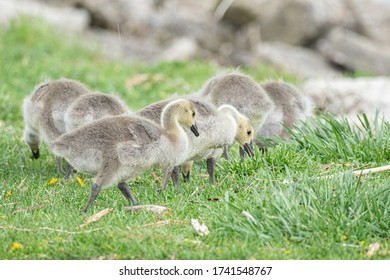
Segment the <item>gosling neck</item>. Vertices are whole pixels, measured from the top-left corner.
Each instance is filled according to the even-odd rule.
[[[161,124],[171,138],[176,139],[181,130],[179,123],[176,116],[176,106],[168,106],[168,107],[164,109],[162,113]]]
[[[232,117],[232,118],[237,122],[240,116],[240,114],[233,106],[229,105],[221,105],[218,109],[219,113],[223,115]]]

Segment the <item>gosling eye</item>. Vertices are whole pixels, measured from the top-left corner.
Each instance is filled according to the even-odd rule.
[[[196,113],[194,112],[192,112],[192,117],[195,117]]]
[[[251,135],[251,131],[252,132],[250,129],[248,132],[247,130],[247,135]]]

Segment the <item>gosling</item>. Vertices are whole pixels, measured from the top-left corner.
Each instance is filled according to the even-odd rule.
[[[283,139],[289,139],[290,137],[288,130],[293,128],[298,122],[311,114],[312,108],[310,99],[302,94],[296,87],[288,83],[280,81],[271,81],[260,84],[260,85],[267,93],[270,98],[272,99],[275,104],[275,109],[273,114],[268,116],[263,125],[256,133],[263,138],[271,138],[275,136],[278,136]],[[260,138],[256,138],[255,143],[260,147],[265,147],[265,143]]]
[[[39,148],[42,140],[47,143],[52,142],[66,131],[66,126],[64,120],[64,116],[67,109],[74,100],[83,95],[89,93],[88,89],[80,83],[74,80],[60,79],[60,80],[45,82],[37,86],[32,93],[23,100],[23,110],[24,128],[23,137],[24,141],[30,148],[32,152],[32,157],[35,159],[39,158],[40,154]],[[57,165],[57,169],[59,173],[63,173],[61,161],[61,157],[56,157]]]
[[[64,118],[66,129],[66,131],[70,131],[81,126],[102,118],[110,116],[124,115],[128,115],[131,113],[130,111],[121,99],[113,95],[104,94],[99,92],[84,94],[78,98],[70,105],[65,114]],[[65,174],[65,180],[69,177],[72,167],[70,164],[67,164],[67,168]]]
[[[258,131],[270,114],[274,111],[275,107],[274,103],[262,87],[259,86],[251,77],[237,72],[238,73],[229,73],[215,76],[207,81],[197,94],[217,106],[225,104],[229,104],[233,106],[242,114],[249,118],[251,124],[256,132]],[[240,155],[244,156],[244,150],[240,147]]]
[[[65,114],[65,120],[66,130],[69,131],[96,120],[109,116],[125,115],[129,115],[131,112],[121,99],[113,95],[104,94],[99,92],[94,92],[96,93],[91,93],[81,96],[72,103],[67,110]]]
[[[102,188],[107,187],[114,183],[118,183],[118,187],[127,200],[135,205],[137,202],[124,180],[133,178],[156,166],[161,167],[171,173],[175,165],[183,161],[189,146],[188,138],[184,128],[189,128],[196,136],[200,136],[195,123],[197,111],[193,103],[182,98],[168,103],[163,110],[161,120],[161,126],[147,119],[137,116],[117,116],[107,117],[90,123],[69,132],[63,135],[55,141],[51,143],[51,147],[55,154],[65,158],[77,169],[95,175],[87,204],[81,212],[86,213],[89,207],[93,204]],[[163,181],[162,189],[166,189],[167,181]]]
[[[190,145],[185,162],[175,168],[172,175],[172,179],[177,189],[179,186],[180,168],[185,181],[189,181],[191,168],[193,161],[198,161],[206,159],[206,163],[210,182],[213,183],[215,179],[214,171],[215,169],[216,159],[220,153],[215,150],[232,145],[235,140],[239,143],[240,147],[250,156],[254,155],[252,147],[252,143],[254,135],[254,131],[250,123],[248,118],[239,113],[235,108],[229,105],[223,105],[218,108],[208,102],[202,101],[198,96],[184,96],[193,103],[198,111],[197,124],[199,130],[200,136],[196,138],[188,134]],[[151,104],[135,113],[141,116],[150,119],[156,123],[160,122],[162,109],[171,101],[165,100]]]

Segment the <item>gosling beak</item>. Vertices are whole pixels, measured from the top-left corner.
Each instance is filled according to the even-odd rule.
[[[40,156],[40,154],[39,149],[35,151],[33,149],[32,151],[32,158],[34,159],[38,159]]]
[[[250,157],[254,156],[253,144],[252,142],[250,143],[245,143],[243,146],[244,150],[247,154]]]
[[[197,124],[193,124],[190,128],[190,129],[194,134],[197,138],[199,135],[198,129],[196,125]]]

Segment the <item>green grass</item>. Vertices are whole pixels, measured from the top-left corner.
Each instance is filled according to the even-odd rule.
[[[73,176],[67,184],[61,177],[54,185],[49,185],[50,180],[57,177],[54,157],[43,145],[40,160],[31,160],[29,148],[21,141],[23,126],[21,112],[22,99],[32,91],[35,85],[46,79],[65,77],[80,80],[92,89],[119,94],[133,110],[174,93],[184,94],[198,90],[205,81],[220,69],[215,64],[199,61],[184,62],[165,62],[150,66],[139,64],[130,65],[104,60],[98,52],[87,48],[71,38],[63,39],[43,23],[21,20],[0,31],[0,147],[0,259],[268,259],[390,259],[390,173],[384,172],[356,178],[351,172],[356,169],[382,166],[390,163],[390,124],[379,120],[367,120],[362,115],[362,125],[356,127],[327,115],[323,115],[308,121],[292,135],[291,141],[285,142],[275,139],[279,144],[264,154],[257,152],[254,158],[243,161],[237,158],[237,147],[233,148],[231,162],[218,161],[215,184],[210,186],[203,166],[200,175],[194,172],[190,182],[182,185],[181,192],[175,192],[172,185],[161,195],[155,194],[159,184],[152,172],[161,178],[161,171],[153,170],[131,182],[130,187],[141,204],[156,204],[168,207],[173,211],[171,216],[159,217],[150,213],[128,213],[123,209],[128,205],[117,188],[103,190],[88,214],[91,215],[107,208],[113,208],[112,212],[95,222],[80,228],[86,217],[79,214],[88,199],[91,175],[79,174],[87,186],[81,187]],[[294,83],[300,82],[294,77],[260,65],[254,69],[241,69],[259,80],[283,78]],[[192,218],[198,219],[209,227],[210,235],[199,237],[190,224]],[[149,74],[151,79],[133,87],[126,87],[127,80],[139,74]],[[380,250],[372,257],[365,256],[369,245],[376,242],[381,244]],[[23,247],[11,249],[13,243],[20,243]],[[249,212],[253,219],[245,218],[243,211]],[[165,219],[172,221],[166,225],[159,223]]]

